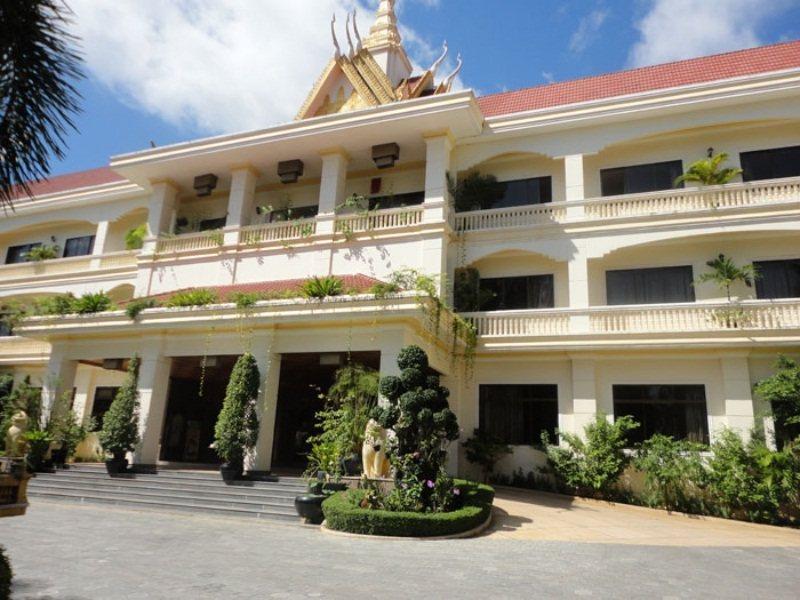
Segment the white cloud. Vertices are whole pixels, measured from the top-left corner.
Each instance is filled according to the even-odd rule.
[[[571,37],[569,43],[569,48],[571,52],[578,54],[582,53],[591,44],[597,39],[599,32],[609,15],[609,10],[605,9],[596,9],[583,17],[580,21],[578,27]]]
[[[717,0],[713,3],[706,0],[651,0],[649,11],[635,24],[641,36],[630,52],[629,61],[632,66],[641,66],[689,58],[756,46],[763,43],[758,31],[764,22],[780,14],[791,5],[792,0]]]
[[[345,49],[344,22],[347,11],[359,7],[359,28],[365,37],[373,20],[377,0],[259,0],[118,0],[103,2],[95,0],[69,0],[74,13],[76,33],[81,37],[86,66],[91,76],[110,88],[127,104],[155,115],[173,124],[197,128],[206,133],[219,133],[263,127],[292,119],[333,52],[329,30],[331,14],[337,12],[340,43]],[[414,35],[412,49],[426,62],[426,44]],[[431,0],[414,0],[428,4]]]
[[[555,82],[555,77],[553,73],[548,71],[542,71],[541,74],[542,78],[549,84],[551,84]]]

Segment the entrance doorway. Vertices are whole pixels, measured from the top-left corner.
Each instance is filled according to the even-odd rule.
[[[272,457],[273,469],[301,471],[306,468],[309,445],[307,440],[318,433],[316,426],[316,413],[324,407],[325,401],[323,396],[332,385],[337,370],[346,364],[348,358],[346,353],[333,354],[304,353],[300,354],[282,354],[281,363],[274,443]],[[350,361],[377,370],[380,365],[380,352],[355,352],[350,354]]]
[[[216,464],[220,462],[214,450],[210,447],[214,439],[214,428],[223,403],[229,378],[237,357],[233,356],[207,357],[205,374],[202,367],[202,357],[183,357],[173,359],[165,420],[162,432],[160,459],[164,461],[203,464]]]

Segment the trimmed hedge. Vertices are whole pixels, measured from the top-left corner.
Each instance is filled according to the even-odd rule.
[[[9,561],[2,546],[0,546],[0,599],[10,598],[10,593],[12,576],[12,572]]]
[[[494,489],[489,486],[465,481],[456,481],[456,486],[460,489],[464,504],[460,509],[445,513],[393,512],[360,508],[359,504],[365,493],[363,490],[351,490],[333,495],[322,504],[327,527],[333,530],[366,535],[402,537],[434,537],[454,535],[472,530],[483,524],[488,518],[491,512],[494,495]]]

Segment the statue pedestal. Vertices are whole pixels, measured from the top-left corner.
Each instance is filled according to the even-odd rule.
[[[23,459],[0,458],[0,518],[24,515],[28,507],[27,496],[27,487],[30,476],[25,472]]]

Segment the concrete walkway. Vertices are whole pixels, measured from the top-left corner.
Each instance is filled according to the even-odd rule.
[[[495,504],[495,524],[489,536],[500,539],[540,540],[595,543],[695,547],[785,547],[800,548],[800,530],[669,512],[628,505],[573,498],[553,494],[499,487]]]

